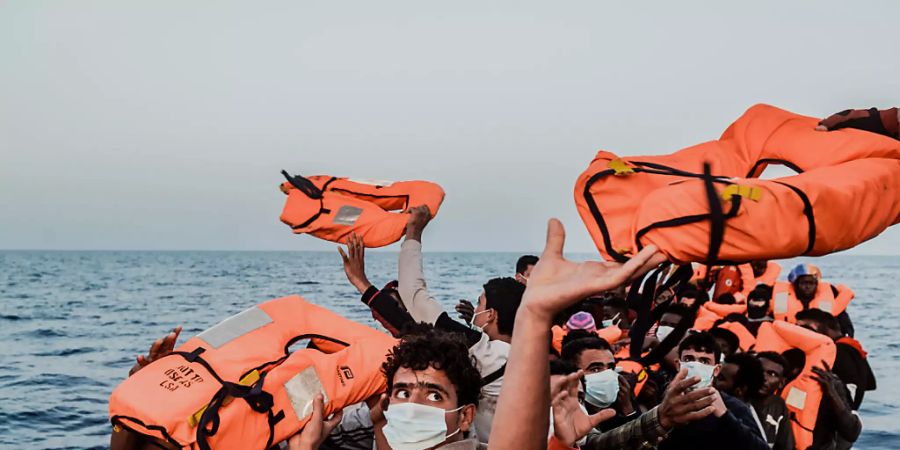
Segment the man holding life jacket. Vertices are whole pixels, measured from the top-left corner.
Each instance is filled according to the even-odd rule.
[[[482,394],[474,427],[480,441],[486,444],[490,435],[494,412],[504,376],[515,317],[526,286],[510,277],[491,279],[484,285],[472,318],[472,331],[465,333],[476,337],[469,341],[469,353],[475,358],[483,380]],[[404,306],[415,321],[433,324],[440,328],[449,329],[462,325],[451,318],[436,299],[431,296],[424,277],[422,258],[422,234],[431,217],[427,207],[420,206],[411,208],[404,241],[401,245],[398,267],[398,290]]]
[[[763,372],[763,382],[756,397],[750,401],[761,423],[770,447],[774,450],[795,450],[795,445],[792,428],[790,424],[790,416],[785,402],[780,394],[786,383],[786,374],[788,366],[786,359],[776,352],[759,352],[756,356],[761,364]]]
[[[601,423],[597,428],[600,432],[611,430],[640,416],[635,404],[631,385],[623,375],[616,371],[616,360],[609,344],[600,337],[583,337],[566,343],[562,349],[562,360],[572,362],[578,369],[583,371],[584,400],[588,414],[595,414],[608,407],[615,411],[616,415]]]
[[[775,284],[772,301],[775,320],[786,320],[794,323],[796,313],[813,308],[823,310],[838,318],[843,334],[853,336],[853,325],[846,310],[850,302],[854,297],[854,292],[844,285],[834,286],[821,280],[822,276],[819,268],[811,264],[799,264],[791,270],[788,276],[788,282],[779,282]]]
[[[659,450],[686,449],[716,449],[729,448],[735,450],[765,450],[769,448],[761,433],[750,409],[745,403],[727,394],[717,390],[713,414],[703,419],[673,430],[659,446]],[[687,369],[687,375],[701,378],[696,387],[704,387],[712,385],[714,379],[719,373],[722,367],[718,364],[721,352],[713,336],[706,332],[689,334],[678,346],[679,369]]]

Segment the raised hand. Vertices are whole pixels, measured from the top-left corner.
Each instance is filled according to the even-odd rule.
[[[347,237],[347,252],[345,253],[342,247],[338,246],[338,250],[343,262],[345,274],[352,285],[362,294],[372,285],[367,278],[365,271],[365,246],[361,238],[353,232]]]
[[[584,371],[579,371],[563,378],[551,387],[554,434],[558,440],[570,446],[574,446],[574,444],[602,422],[615,416],[615,409],[605,409],[593,415],[588,415],[581,407],[578,401],[578,387]]]
[[[154,341],[149,350],[148,355],[138,355],[136,359],[136,364],[129,370],[129,377],[154,361],[172,353],[175,347],[176,341],[182,330],[182,326],[178,326],[165,336]]]
[[[548,224],[546,245],[538,263],[532,271],[521,305],[541,317],[550,318],[575,302],[604,291],[615,289],[636,275],[644,273],[665,260],[665,257],[657,252],[654,246],[648,246],[625,263],[589,261],[578,263],[565,259],[563,252],[565,233],[563,226],[557,219],[551,219]]]
[[[811,378],[819,383],[824,394],[830,397],[843,400],[845,396],[841,393],[846,389],[843,383],[837,375],[832,372],[830,367],[827,363],[823,361],[823,367],[813,367]]]
[[[872,132],[888,136],[897,139],[900,128],[900,124],[898,124],[898,108],[892,108],[878,111],[875,107],[868,109],[849,109],[834,114],[820,121],[816,129],[820,131],[829,131],[847,128],[854,128]]]
[[[670,383],[659,407],[659,423],[663,428],[668,429],[687,424],[706,417],[715,412],[717,408],[714,404],[720,397],[715,389],[711,387],[696,389],[690,389],[700,381],[698,377],[687,378],[687,369],[682,369]]]
[[[341,422],[342,416],[342,411],[335,412],[329,419],[324,419],[324,402],[322,394],[318,394],[313,400],[313,411],[309,421],[302,430],[288,439],[288,446],[289,450],[314,450],[318,448],[336,426]]]
[[[416,206],[409,209],[410,218],[409,218],[406,229],[406,239],[415,240],[421,242],[422,234],[425,228],[431,219],[431,215],[428,206],[424,205]]]
[[[466,323],[471,323],[474,316],[474,305],[467,300],[461,299],[455,307],[456,312],[457,312],[459,317]]]

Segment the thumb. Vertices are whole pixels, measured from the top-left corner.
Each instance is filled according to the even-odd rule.
[[[593,429],[601,423],[614,417],[616,414],[615,410],[608,408],[604,409],[597,413],[589,416],[589,420]]]
[[[565,231],[561,222],[555,218],[551,218],[548,222],[546,242],[544,250],[541,258],[550,257],[562,258],[565,239]]]
[[[323,434],[330,434],[335,427],[341,423],[342,418],[343,414],[343,410],[341,410],[332,415],[332,417],[324,422]]]
[[[309,424],[321,423],[323,420],[324,400],[322,395],[318,393],[313,400],[313,409]]]

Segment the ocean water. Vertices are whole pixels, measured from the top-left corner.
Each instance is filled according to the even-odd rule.
[[[107,403],[110,392],[126,375],[136,355],[145,353],[152,341],[179,325],[185,326],[179,343],[226,317],[263,300],[296,293],[354,319],[374,326],[370,314],[344,276],[338,254],[301,252],[34,252],[0,252],[0,449],[51,448],[82,449],[107,448],[110,428],[107,418]],[[900,388],[893,381],[900,364],[900,257],[862,257],[835,255],[815,260],[829,282],[848,284],[857,294],[849,310],[856,327],[856,335],[866,349],[878,380],[878,390],[867,395],[861,411],[864,429],[855,449],[900,449]],[[459,298],[475,299],[487,278],[511,275],[517,254],[491,253],[435,253],[424,256],[430,290],[450,309]],[[396,253],[371,253],[367,258],[370,280],[378,286],[396,276]]]

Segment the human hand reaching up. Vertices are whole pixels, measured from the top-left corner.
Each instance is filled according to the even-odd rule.
[[[816,129],[819,131],[831,131],[846,128],[850,128],[859,129],[876,133],[898,139],[900,132],[900,116],[898,116],[898,108],[892,108],[884,110],[878,110],[874,108],[868,109],[849,109],[834,114],[820,121]]]
[[[365,271],[365,246],[362,239],[353,232],[347,237],[347,252],[345,253],[343,249],[339,245],[338,250],[343,262],[345,274],[352,285],[362,294],[372,285],[367,278]]]
[[[562,378],[551,386],[552,409],[553,415],[554,434],[558,440],[571,447],[589,432],[602,422],[615,416],[616,412],[612,409],[604,409],[593,415],[588,415],[581,407],[578,401],[578,390],[581,378],[585,375],[582,370]]]
[[[342,411],[335,412],[330,418],[324,418],[324,397],[320,394],[313,399],[313,411],[310,419],[303,429],[288,439],[288,446],[289,450],[313,450],[318,449],[334,428],[341,422],[342,416]]]
[[[655,246],[649,245],[625,263],[590,261],[578,263],[566,259],[563,255],[565,232],[562,224],[556,219],[551,219],[548,224],[546,245],[539,261],[532,271],[529,281],[522,300],[522,308],[548,321],[556,314],[572,304],[578,301],[604,291],[612,290],[625,283],[633,277],[644,273],[665,260],[665,256],[657,252]]]
[[[424,205],[411,207],[408,211],[410,215],[406,229],[406,239],[415,240],[421,242],[423,231],[432,218],[428,206]]]

